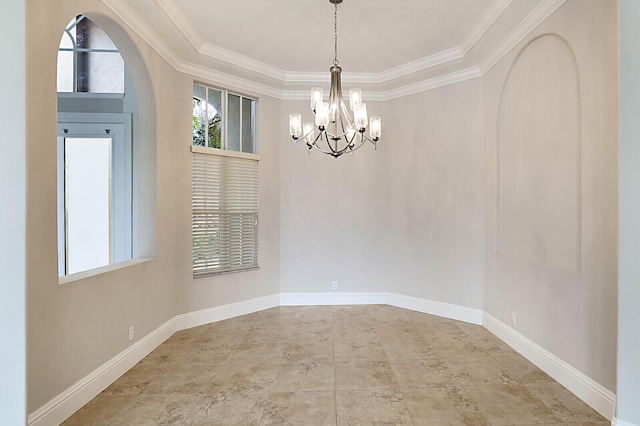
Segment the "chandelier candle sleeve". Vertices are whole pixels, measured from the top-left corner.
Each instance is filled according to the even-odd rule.
[[[290,135],[294,137],[294,139],[296,139],[300,136],[301,132],[301,115],[299,114],[290,114]]]
[[[369,130],[371,138],[375,141],[377,141],[381,136],[381,117],[377,116],[372,116],[370,119],[370,126]]]
[[[307,145],[311,145],[315,138],[315,127],[314,123],[309,122],[305,122],[303,125],[303,131],[304,139],[307,144]]]
[[[368,142],[376,146],[381,134],[381,120],[379,116],[368,117],[367,106],[363,101],[362,90],[355,88],[349,90],[349,108],[346,106],[341,84],[341,75],[342,69],[337,58],[337,6],[344,0],[329,0],[334,6],[334,32],[335,40],[333,65],[330,69],[331,79],[328,102],[324,101],[324,93],[322,88],[312,87],[311,92],[310,107],[315,116],[313,122],[302,122],[301,114],[290,114],[290,133],[296,144],[303,139],[309,150],[313,149],[337,158],[347,152],[352,153]],[[366,127],[369,127],[369,136],[365,135]]]

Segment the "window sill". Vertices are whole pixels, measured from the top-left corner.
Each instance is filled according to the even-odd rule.
[[[239,158],[260,161],[262,157],[260,154],[247,153],[220,149],[215,148],[203,147],[191,145],[191,152],[205,154]]]
[[[59,277],[59,285],[67,284],[94,276],[130,267],[131,266],[148,262],[154,260],[154,258],[139,258],[137,259],[125,261],[93,269]]]

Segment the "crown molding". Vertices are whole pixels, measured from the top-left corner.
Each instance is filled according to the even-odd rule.
[[[185,38],[194,49],[199,52],[204,44],[198,33],[193,30],[193,25],[191,25],[188,19],[182,11],[182,9],[177,6],[175,2],[168,0],[153,0],[153,1],[159,9],[173,25]]]
[[[469,68],[421,81],[417,83],[403,86],[386,91],[363,91],[363,97],[369,101],[386,101],[398,98],[433,89],[455,83],[482,76],[479,68],[474,66]],[[309,100],[309,90],[283,90],[278,98],[285,100]]]
[[[160,37],[155,31],[151,29],[141,17],[123,0],[102,0],[105,5],[126,24],[145,42],[150,46],[172,66],[177,69],[183,61]]]
[[[152,0],[162,11],[196,51],[202,55],[234,66],[242,73],[258,74],[275,80],[277,84],[266,84],[218,71],[212,68],[186,61],[166,44],[156,32],[123,0],[102,0],[115,14],[172,66],[178,71],[189,74],[196,78],[245,91],[265,95],[284,100],[308,100],[308,91],[295,89],[289,90],[282,88],[291,83],[324,84],[330,80],[327,72],[288,72],[264,63],[208,43],[203,43],[195,32],[189,30],[188,20],[177,6],[174,0]],[[496,48],[477,65],[406,85],[398,85],[389,90],[369,90],[365,97],[373,101],[386,101],[482,76],[567,0],[542,0]],[[343,82],[355,84],[379,85],[464,58],[467,54],[511,4],[513,0],[495,0],[458,46],[379,73],[344,73]]]
[[[287,73],[279,68],[267,64],[237,53],[209,43],[204,43],[198,51],[201,54],[217,60],[226,62],[236,67],[238,67],[261,74],[267,77],[286,82]]]
[[[491,53],[480,62],[479,67],[483,74],[489,70],[541,23],[556,10],[566,2],[566,0],[544,0],[516,27],[510,33]]]
[[[489,29],[504,12],[512,2],[512,0],[494,0],[493,2],[477,23],[472,28],[461,41],[458,46],[463,56],[467,54],[480,40]]]
[[[283,98],[283,91],[274,87],[243,78],[218,71],[201,65],[185,62],[175,69],[179,71],[190,75],[197,79],[214,84],[247,92],[251,92],[281,99]]]

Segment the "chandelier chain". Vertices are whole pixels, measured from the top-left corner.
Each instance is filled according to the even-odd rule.
[[[337,58],[338,50],[338,43],[337,22],[337,16],[338,2],[334,3],[334,57],[333,64],[334,66],[338,66],[339,62]]]

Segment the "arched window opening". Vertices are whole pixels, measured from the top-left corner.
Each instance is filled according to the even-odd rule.
[[[125,65],[122,57],[110,37],[95,23],[83,15],[79,15],[70,21],[61,39],[58,54],[58,77],[57,82],[58,92],[124,93],[125,83]]]
[[[137,227],[137,189],[134,182],[138,173],[137,157],[138,109],[136,93],[124,61],[113,41],[100,26],[83,15],[78,15],[70,21],[62,36],[58,52],[57,78],[58,104],[57,172],[58,218],[58,276],[70,275],[133,259],[136,255]]]

